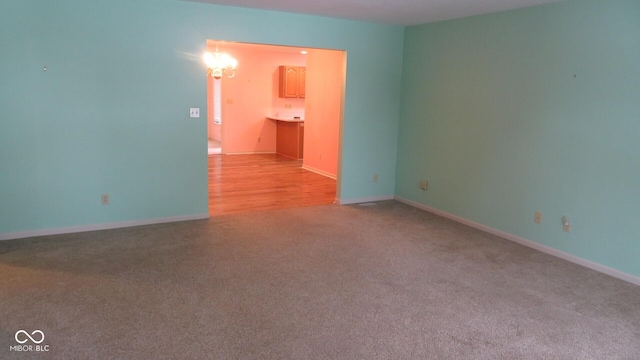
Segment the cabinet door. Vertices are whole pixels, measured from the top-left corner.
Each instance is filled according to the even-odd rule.
[[[298,97],[298,73],[299,71],[297,67],[289,66],[280,66],[280,83],[279,85],[280,97],[289,98],[294,98]]]
[[[306,77],[306,69],[305,67],[301,67],[299,68],[298,81],[298,97],[301,98],[305,98],[305,89],[306,83],[305,85]]]

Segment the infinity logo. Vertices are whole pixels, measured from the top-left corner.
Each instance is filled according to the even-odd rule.
[[[29,338],[33,343],[38,344],[42,343],[43,342],[45,337],[43,332],[40,330],[35,330],[30,334],[28,333],[24,330],[18,330],[15,335],[15,339],[19,344],[23,344],[28,341],[28,340]],[[30,335],[35,335],[37,333],[39,333],[41,337],[40,340],[36,340]],[[22,332],[28,339],[27,339],[21,340],[20,340],[18,335],[21,334]]]

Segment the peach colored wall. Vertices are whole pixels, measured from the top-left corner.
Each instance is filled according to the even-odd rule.
[[[211,126],[211,138],[218,141],[222,141],[222,126],[218,124],[214,124],[212,125]]]
[[[213,101],[213,91],[212,93],[213,85],[213,80],[210,76],[207,79],[207,132],[207,137],[214,140],[221,141],[221,126],[213,123],[214,112]]]
[[[212,97],[213,81],[211,77],[207,76],[207,138],[213,138],[213,128],[212,124],[213,120],[213,106]]]
[[[276,146],[276,127],[274,121],[266,119],[266,115],[273,115],[277,112],[284,110],[286,105],[292,105],[287,111],[304,111],[305,99],[279,99],[278,94],[278,87],[277,76],[278,66],[283,65],[305,66],[306,56],[297,53],[269,52],[255,48],[245,46],[241,47],[226,46],[219,44],[219,51],[228,53],[238,60],[238,69],[235,77],[230,79],[222,78],[222,152],[226,154],[231,153],[248,153],[275,152]],[[211,43],[208,51],[215,51],[215,45]]]
[[[343,51],[313,49],[307,54],[306,100],[303,167],[336,178],[337,174],[339,150],[339,136],[345,72]]]

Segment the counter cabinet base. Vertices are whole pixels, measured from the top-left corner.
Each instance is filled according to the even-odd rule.
[[[277,121],[276,138],[276,154],[295,159],[303,159],[304,122],[293,122]]]

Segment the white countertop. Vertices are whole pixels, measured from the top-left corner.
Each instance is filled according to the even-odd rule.
[[[304,122],[304,118],[295,119],[290,117],[289,118],[285,118],[272,116],[267,116],[267,118],[273,120],[277,121],[292,122]]]

